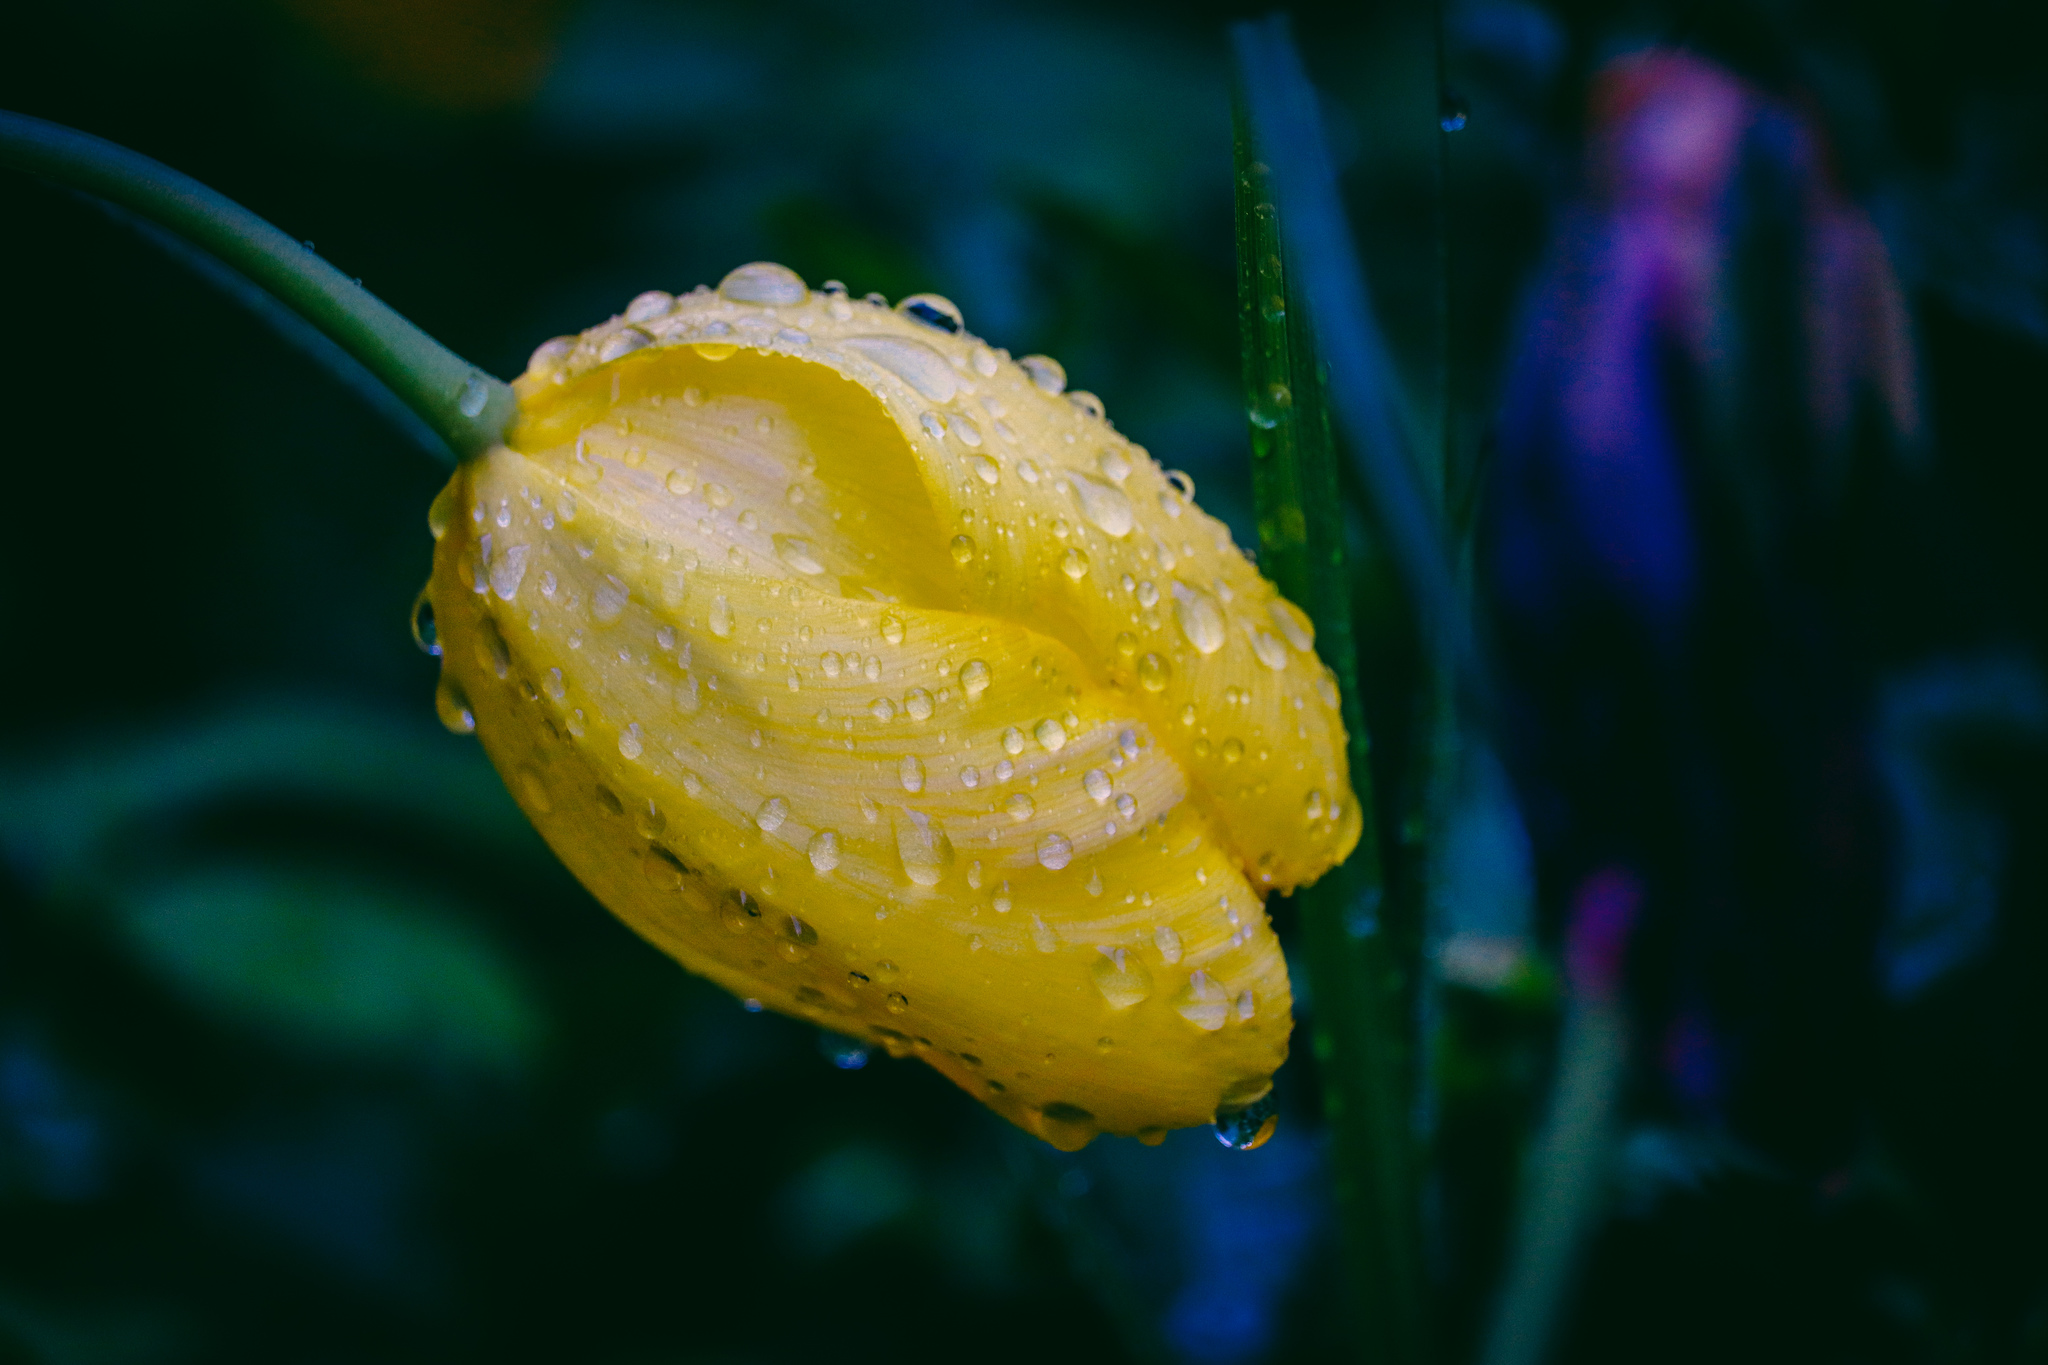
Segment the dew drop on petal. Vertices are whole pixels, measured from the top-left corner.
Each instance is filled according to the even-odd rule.
[[[884,640],[892,646],[902,644],[905,637],[905,624],[902,618],[893,614],[883,616],[881,629]]]
[[[1147,652],[1139,661],[1137,668],[1137,676],[1141,686],[1149,692],[1161,692],[1168,684],[1171,674],[1171,667],[1160,654]]]
[[[1246,1151],[1256,1149],[1270,1139],[1277,1127],[1277,1106],[1274,1095],[1270,1092],[1246,1107],[1230,1109],[1218,1109],[1214,1119],[1214,1129],[1218,1142],[1231,1150]]]
[[[754,262],[737,268],[726,275],[718,285],[718,293],[729,301],[779,306],[803,302],[808,296],[808,290],[801,276],[784,266],[770,262]]]
[[[969,464],[974,474],[985,485],[993,487],[999,483],[1001,476],[1000,466],[992,459],[985,455],[978,454],[971,457]]]
[[[869,706],[869,712],[877,722],[888,723],[894,719],[896,712],[896,707],[889,698],[877,698],[872,700]]]
[[[959,680],[966,698],[970,702],[977,700],[987,689],[990,683],[991,673],[989,665],[984,661],[976,659],[965,663],[959,671]]]
[[[925,721],[931,718],[934,708],[932,696],[927,690],[915,688],[904,696],[904,710],[913,721]]]
[[[1136,817],[1137,805],[1135,798],[1130,793],[1123,793],[1116,797],[1115,808],[1120,818],[1128,823]]]
[[[1002,746],[1007,753],[1013,756],[1021,754],[1025,746],[1025,736],[1019,728],[1012,726],[1005,729],[1001,739]]]
[[[1275,636],[1270,633],[1247,627],[1247,633],[1250,638],[1254,653],[1260,662],[1270,669],[1277,671],[1284,670],[1289,659],[1285,645]]]
[[[1044,921],[1040,916],[1034,915],[1032,919],[1032,934],[1034,945],[1040,952],[1050,954],[1057,950],[1059,943],[1056,933]]]
[[[1087,771],[1083,777],[1083,787],[1089,797],[1099,806],[1105,804],[1112,796],[1112,784],[1107,775],[1098,767]]]
[[[1048,356],[1040,355],[1024,356],[1017,362],[1038,389],[1048,394],[1060,394],[1066,386],[1066,374],[1059,362]]]
[[[1226,989],[1201,970],[1191,973],[1189,981],[1173,1002],[1177,1012],[1185,1019],[1203,1030],[1212,1032],[1221,1029],[1227,1021],[1230,1005],[1230,997]]]
[[[1153,985],[1151,973],[1139,957],[1127,949],[1104,947],[1091,967],[1091,977],[1100,992],[1113,1009],[1123,1010],[1140,1003],[1150,995]]]
[[[1049,752],[1058,752],[1064,748],[1068,738],[1066,729],[1059,719],[1049,717],[1037,723],[1033,731],[1033,736],[1042,747]]]
[[[1227,639],[1224,619],[1220,608],[1208,593],[1175,580],[1172,585],[1175,617],[1183,634],[1194,648],[1203,655],[1213,654],[1222,648]]]
[[[970,562],[975,554],[976,547],[974,539],[962,533],[952,538],[949,548],[950,556],[956,564],[964,566]]]
[[[778,559],[785,565],[796,572],[806,575],[816,575],[824,572],[824,566],[817,561],[813,554],[811,543],[806,539],[777,533],[772,539]]]
[[[715,597],[708,614],[707,624],[713,635],[722,638],[728,638],[732,635],[734,627],[734,614],[726,597],[722,594]]]
[[[1183,946],[1179,934],[1170,925],[1161,925],[1154,929],[1154,943],[1161,955],[1163,962],[1169,965],[1177,964],[1182,958]]]
[[[635,722],[619,733],[618,748],[621,756],[629,760],[637,760],[644,752],[644,745],[639,725]]]
[[[921,792],[926,784],[926,772],[923,764],[915,755],[905,755],[899,766],[899,779],[904,790],[911,793]]]
[[[1119,489],[1088,475],[1069,471],[1067,477],[1080,505],[1083,516],[1092,524],[1112,538],[1121,538],[1129,534],[1135,523],[1132,506],[1127,496]]]
[[[1014,793],[1004,800],[1004,810],[1014,822],[1022,823],[1029,820],[1035,813],[1035,802],[1028,794]]]
[[[773,796],[764,801],[756,811],[755,822],[764,833],[772,833],[779,829],[787,819],[789,812],[789,805],[786,799],[780,796]]]
[[[463,691],[452,679],[444,677],[437,686],[435,700],[437,714],[442,723],[452,734],[465,735],[473,733],[476,728],[475,716]]]
[[[1085,552],[1076,547],[1067,550],[1061,558],[1060,565],[1062,572],[1071,580],[1078,581],[1087,574],[1089,567],[1089,559]]]
[[[840,840],[838,834],[831,830],[822,830],[815,834],[807,845],[807,855],[815,871],[820,874],[829,873],[837,867],[841,860]]]
[[[1037,859],[1041,866],[1051,871],[1060,871],[1069,865],[1072,857],[1072,845],[1066,837],[1057,833],[1049,833],[1039,840],[1036,851]]]
[[[659,890],[672,892],[680,889],[684,880],[684,868],[674,855],[665,849],[657,846],[650,848],[643,858],[641,864],[643,875],[648,882]]]
[[[954,848],[939,821],[921,812],[904,809],[895,827],[899,859],[906,877],[915,885],[929,887],[937,885],[954,860]]]
[[[1276,597],[1268,605],[1268,613],[1277,631],[1295,650],[1305,653],[1312,651],[1315,637],[1313,624],[1303,611],[1285,598]]]

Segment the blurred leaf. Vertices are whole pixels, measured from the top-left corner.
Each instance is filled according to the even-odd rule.
[[[309,867],[221,866],[147,883],[119,898],[119,930],[133,951],[203,1009],[294,1045],[380,1060],[422,1060],[509,1074],[523,1068],[542,1032],[541,1012],[508,960],[487,937],[414,889],[340,877]]]

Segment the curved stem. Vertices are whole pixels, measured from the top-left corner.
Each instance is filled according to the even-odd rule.
[[[346,350],[442,437],[459,460],[473,456],[501,440],[517,404],[509,386],[454,354],[301,243],[253,213],[189,177],[143,155],[82,132],[28,116],[0,110],[0,164],[112,202],[206,250],[250,278]]]

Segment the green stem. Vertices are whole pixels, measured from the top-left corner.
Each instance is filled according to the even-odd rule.
[[[471,457],[498,442],[511,423],[517,403],[509,387],[447,349],[295,239],[226,197],[150,158],[88,134],[35,118],[0,110],[0,164],[105,199],[152,222],[207,251],[247,276],[346,350],[443,438],[459,460]]]
[[[1384,888],[1366,730],[1359,695],[1341,502],[1322,373],[1303,301],[1289,288],[1277,208],[1241,101],[1236,111],[1236,203],[1240,313],[1262,568],[1314,620],[1319,655],[1337,672],[1349,738],[1350,772],[1363,823],[1359,844],[1347,862],[1295,896],[1307,942],[1314,1025],[1312,1045],[1320,1066],[1325,1114],[1332,1130],[1337,1202],[1366,1361],[1422,1365],[1428,1349],[1412,1139],[1403,1079],[1409,1061],[1402,1034],[1398,969],[1380,919]]]

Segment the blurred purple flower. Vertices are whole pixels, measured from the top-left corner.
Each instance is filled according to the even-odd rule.
[[[1804,331],[1804,412],[1818,457],[1840,448],[1850,433],[1860,386],[1874,389],[1895,432],[1916,438],[1920,420],[1906,310],[1883,243],[1867,216],[1843,196],[1829,170],[1823,139],[1806,116],[1701,57],[1655,48],[1616,59],[1594,80],[1585,196],[1566,212],[1507,382],[1494,539],[1500,587],[1508,610],[1542,620],[1589,591],[1620,604],[1665,643],[1682,628],[1700,579],[1699,472],[1691,456],[1688,399],[1710,414],[1734,411],[1740,367],[1729,364],[1739,320],[1732,302],[1741,232],[1757,205],[1752,172],[1789,187],[1798,251],[1793,267]]]

